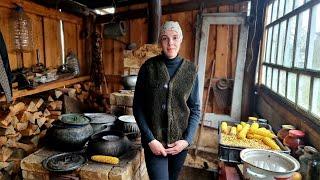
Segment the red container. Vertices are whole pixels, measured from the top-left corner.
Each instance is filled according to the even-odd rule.
[[[291,149],[293,153],[297,150],[299,145],[304,145],[304,143],[303,139],[305,135],[305,133],[303,131],[299,130],[290,130],[289,133],[284,139],[283,143]]]

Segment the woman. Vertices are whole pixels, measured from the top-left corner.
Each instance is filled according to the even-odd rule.
[[[163,24],[160,33],[160,44],[162,48],[162,54],[147,60],[141,67],[139,73],[135,91],[133,109],[134,107],[134,115],[141,132],[141,140],[144,148],[146,164],[149,176],[151,180],[164,180],[168,179],[173,180],[178,179],[178,176],[187,155],[187,148],[192,142],[193,137],[198,126],[200,114],[200,108],[198,92],[198,79],[195,65],[191,62],[182,58],[178,54],[183,37],[181,29],[178,22],[168,21]]]

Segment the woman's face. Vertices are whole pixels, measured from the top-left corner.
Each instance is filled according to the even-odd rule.
[[[175,31],[171,30],[167,30],[160,38],[160,43],[164,53],[169,59],[175,58],[177,55],[179,51],[182,40],[182,37],[179,37],[178,33]]]

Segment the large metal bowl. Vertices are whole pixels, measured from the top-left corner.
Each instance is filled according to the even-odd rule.
[[[137,75],[126,75],[128,76],[123,76],[122,78],[122,82],[125,90],[134,90],[136,85],[137,79]]]
[[[243,163],[243,167],[244,177],[247,179],[254,179],[273,180],[276,178],[290,179],[293,172],[297,171],[300,167],[300,163],[296,159],[291,156],[287,154],[275,151],[270,150],[254,149],[245,149],[240,152],[241,161],[242,159]]]

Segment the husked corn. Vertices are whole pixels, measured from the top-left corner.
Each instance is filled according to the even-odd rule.
[[[235,136],[237,134],[237,130],[236,127],[231,127],[230,133],[228,134],[233,135]]]
[[[272,138],[275,138],[276,137],[275,134],[274,135],[271,131],[264,128],[259,128],[257,129],[253,129],[251,132],[251,133],[260,135],[261,136]]]
[[[237,127],[237,132],[240,132],[242,129],[243,128],[241,124],[238,124]]]
[[[250,128],[250,132],[252,132],[252,130],[257,129],[259,128],[259,124],[255,122],[251,124]]]
[[[114,165],[119,163],[119,159],[116,157],[111,156],[99,155],[93,155],[92,157],[91,155],[91,160],[103,163],[115,164]]]
[[[260,135],[256,134],[248,133],[247,136],[247,138],[251,139],[255,139],[262,140],[264,137]]]
[[[237,134],[237,137],[240,139],[245,139],[250,127],[250,125],[249,124],[245,124],[245,125],[241,131]]]
[[[262,140],[264,143],[270,147],[272,148],[270,149],[277,150],[281,150],[279,146],[278,146],[274,140],[268,137],[264,137]]]
[[[248,123],[241,121],[240,123],[242,126],[243,127]]]
[[[227,133],[227,131],[228,127],[226,122],[222,122],[221,125],[221,129],[222,133],[228,134]]]

